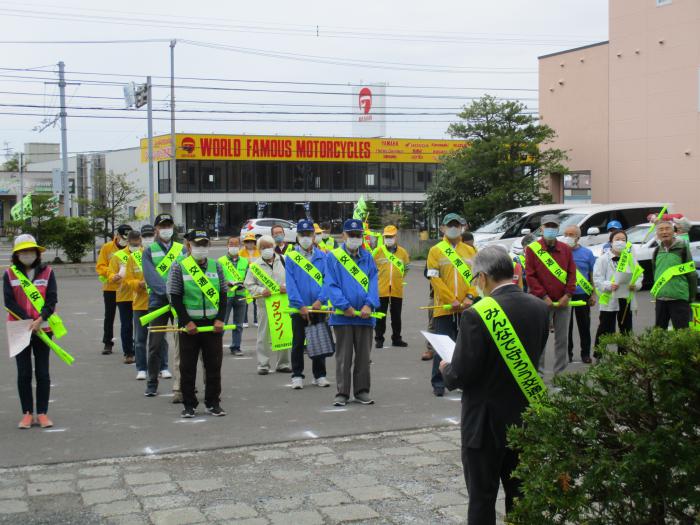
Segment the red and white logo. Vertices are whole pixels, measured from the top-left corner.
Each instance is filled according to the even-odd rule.
[[[359,103],[359,107],[363,112],[365,114],[369,114],[372,104],[372,94],[371,90],[367,87],[363,87],[359,92],[358,103]]]
[[[194,153],[196,145],[195,140],[191,137],[184,137],[181,142],[181,148],[187,155],[191,155]]]

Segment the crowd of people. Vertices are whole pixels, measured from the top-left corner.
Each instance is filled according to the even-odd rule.
[[[407,347],[401,333],[405,278],[410,264],[409,254],[398,242],[398,227],[389,224],[381,234],[369,235],[364,221],[350,218],[344,222],[342,242],[337,243],[326,228],[304,219],[298,222],[296,243],[286,243],[283,226],[274,226],[269,235],[230,236],[225,256],[211,258],[209,233],[192,229],[178,242],[173,217],[164,212],[136,231],[124,223],[101,249],[95,270],[102,284],[104,304],[103,355],[114,353],[113,321],[119,312],[123,363],[136,365],[136,379],[145,381],[145,397],[157,397],[161,379],[172,379],[173,403],[183,403],[181,417],[194,418],[199,402],[195,388],[198,363],[203,363],[205,411],[214,416],[227,415],[221,404],[221,370],[225,334],[230,333],[229,353],[243,356],[242,335],[251,313],[257,331],[256,346],[257,373],[264,376],[272,372],[290,374],[292,389],[304,389],[305,354],[310,360],[314,387],[329,388],[326,359],[335,357],[335,406],[343,406],[352,398],[364,406],[375,403],[371,394],[371,349],[384,347],[389,315],[392,347]],[[434,396],[443,397],[446,388],[463,390],[462,430],[465,477],[470,494],[469,523],[491,523],[500,479],[504,485],[508,509],[520,487],[510,474],[517,463],[517,453],[506,446],[506,426],[519,423],[523,408],[543,395],[544,347],[551,331],[554,339],[554,375],[562,373],[573,358],[573,324],[578,327],[581,361],[592,364],[591,308],[599,304],[599,322],[595,346],[604,334],[631,331],[644,274],[620,224],[609,224],[609,242],[598,259],[580,242],[581,232],[577,226],[567,226],[562,233],[557,215],[542,217],[542,237],[523,239],[523,253],[511,254],[496,246],[477,251],[462,215],[448,212],[441,222],[442,237],[429,251],[423,274],[430,282],[429,330],[456,340],[454,359],[448,364],[430,349],[421,357],[433,360],[430,381]],[[49,427],[49,348],[39,332],[51,335],[64,326],[54,311],[58,300],[55,274],[41,258],[44,249],[29,234],[16,237],[10,267],[4,272],[4,298],[9,321],[30,320],[31,344],[16,356],[22,417],[18,428]],[[688,328],[698,283],[687,238],[672,220],[661,215],[653,224],[658,243],[652,257],[656,327]],[[36,376],[36,405],[32,390],[32,370]],[[168,344],[166,334],[174,334],[172,349]],[[517,355],[517,365],[508,361]]]

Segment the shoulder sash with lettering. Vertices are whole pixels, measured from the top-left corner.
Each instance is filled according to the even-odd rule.
[[[242,282],[243,280],[236,267],[228,256],[224,255],[217,260],[224,268],[233,278],[235,282]]]
[[[273,295],[281,293],[281,288],[274,280],[274,279],[255,263],[250,263],[249,269],[254,275]]]
[[[138,268],[142,271],[143,266],[142,265],[142,258],[143,252],[139,250],[140,251],[132,252],[131,256],[135,262]]]
[[[485,297],[471,307],[479,314],[508,368],[529,404],[537,404],[546,392],[546,387],[542,379],[538,374],[523,345],[513,327],[509,319],[496,300],[491,297]]]
[[[436,245],[440,250],[448,259],[462,277],[467,285],[470,286],[473,277],[469,265],[465,263],[455,249],[450,244],[443,240]]]
[[[26,277],[23,272],[16,267],[16,265],[12,265],[11,269],[20,282],[21,289],[29,300],[36,311],[40,314],[45,302],[44,298],[31,280]],[[62,338],[67,332],[62,320],[55,312],[49,317],[48,322],[50,327],[56,338]]]
[[[387,249],[386,245],[383,244],[375,250],[375,252],[381,250],[386,257],[397,269],[403,277],[405,271],[405,266],[402,260],[397,257]]]
[[[538,241],[535,241],[528,246],[544,265],[561,283],[566,285],[567,281],[567,273],[554,259],[549,253],[549,252],[542,247]]]
[[[366,274],[362,271],[349,254],[341,247],[331,250],[331,252],[344,268],[360,285],[366,293],[368,291],[369,279]]]
[[[123,249],[114,253],[114,256],[117,257],[122,264],[126,264],[128,261],[130,253],[127,249]]]
[[[316,282],[318,286],[323,287],[323,277],[321,272],[312,264],[310,260],[306,259],[302,254],[295,250],[287,255],[288,260],[292,261],[296,264],[303,270]]]
[[[616,268],[616,273],[624,273],[629,265],[631,269],[631,254],[632,244],[628,241],[626,247],[622,252],[618,261]],[[605,292],[600,295],[599,302],[604,305],[608,305],[612,297],[612,292]],[[613,283],[615,282],[615,273],[613,275],[610,282]],[[636,279],[631,281],[631,285],[632,284],[636,283]]]
[[[667,268],[655,282],[650,292],[655,298],[664,286],[674,277],[694,272],[696,271],[695,262],[690,261],[685,263]]]
[[[207,297],[213,306],[217,309],[219,308],[219,291],[205,274],[192,256],[188,256],[180,262],[181,267],[192,277],[192,281],[196,284],[203,294],[203,295]]]
[[[173,242],[171,247],[163,259],[156,267],[157,272],[164,278],[166,277],[169,270],[173,262],[175,261],[182,251],[183,245],[177,242]]]

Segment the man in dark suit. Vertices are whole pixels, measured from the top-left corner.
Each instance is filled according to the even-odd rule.
[[[447,389],[462,388],[462,460],[469,497],[468,524],[473,525],[487,525],[496,523],[495,507],[500,479],[506,495],[506,512],[512,511],[514,498],[519,496],[520,482],[510,476],[518,462],[518,452],[507,448],[506,431],[509,426],[522,424],[521,414],[529,403],[507,365],[480,314],[470,307],[462,316],[452,363],[443,361],[440,365]],[[474,277],[472,282],[482,297],[490,297],[496,301],[512,325],[530,359],[533,372],[547,341],[548,333],[548,309],[543,301],[520,290],[517,285],[512,284],[513,264],[507,253],[499,245],[482,249],[475,257],[472,267]]]

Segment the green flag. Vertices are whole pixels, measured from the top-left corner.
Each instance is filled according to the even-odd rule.
[[[353,219],[364,220],[367,215],[367,206],[363,196],[360,196],[354,208],[353,213]]]
[[[30,217],[32,213],[32,205],[31,194],[27,194],[22,200],[23,201],[17,203],[11,208],[10,213],[13,220],[20,220],[27,217]]]

